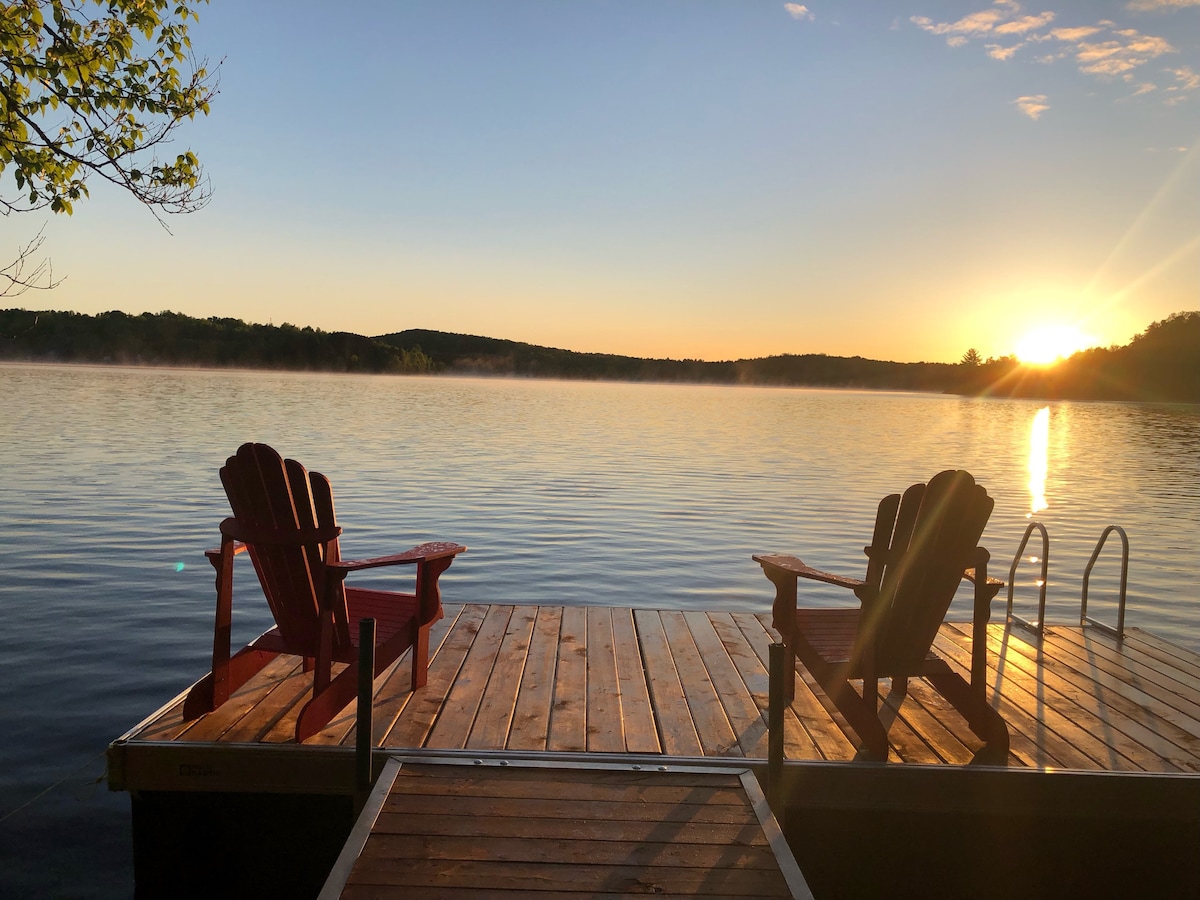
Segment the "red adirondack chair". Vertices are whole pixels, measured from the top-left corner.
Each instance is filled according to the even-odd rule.
[[[304,671],[313,671],[313,698],[302,708],[295,727],[298,743],[318,732],[357,695],[358,620],[369,617],[376,620],[375,676],[412,648],[412,690],[426,685],[430,626],[442,617],[438,577],[466,547],[448,542],[424,543],[400,554],[353,561],[341,560],[332,495],[328,479],[279,454],[266,444],[246,443],[219,472],[234,515],[221,523],[221,547],[205,554],[217,571],[217,599],[212,672],[192,687],[184,703],[185,720],[213,710],[272,659],[282,653],[303,656]],[[248,552],[277,625],[231,657],[230,634],[234,556]],[[343,583],[350,572],[392,565],[416,565],[416,586],[413,594],[349,587]],[[333,663],[350,664],[334,677]]]
[[[1007,759],[1008,733],[1003,719],[986,701],[986,627],[992,601],[1003,582],[987,576],[988,551],[977,544],[995,503],[966,471],[947,471],[880,501],[872,542],[865,550],[869,563],[864,580],[846,578],[810,567],[792,555],[754,555],[776,588],[772,620],[787,649],[785,695],[789,702],[793,698],[798,657],[862,740],[858,758],[883,761],[887,756],[887,727],[879,716],[877,679],[891,677],[893,693],[902,698],[909,677],[925,677],[963,716],[986,745],[974,755],[977,762],[1003,763]],[[970,685],[930,648],[960,583],[965,578],[974,584],[975,597]],[[858,608],[801,608],[797,606],[797,578],[810,579],[852,590],[861,602]],[[861,695],[850,682],[862,679]]]

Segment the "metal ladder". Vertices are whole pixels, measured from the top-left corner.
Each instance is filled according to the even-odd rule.
[[[1123,640],[1126,599],[1129,547],[1128,538],[1123,528],[1116,525],[1109,525],[1104,529],[1084,570],[1081,595],[1080,627],[1093,626],[1113,636],[1119,641]],[[1035,632],[1040,643],[1044,635],[1049,546],[1048,532],[1041,522],[1033,521],[1026,529],[1009,570],[1007,600],[1007,619],[1010,626],[1014,624]],[[1119,535],[1121,542],[1121,563],[1117,620],[1116,628],[1087,615],[1089,583],[1092,571],[1110,535],[1114,532]],[[1035,530],[1041,533],[1042,545],[1040,563],[1039,594],[1037,619],[1032,621],[1015,614],[1013,610],[1015,580],[1017,571],[1030,538]]]
[[[1084,573],[1082,586],[1080,622],[1081,626],[1092,625],[1113,636],[1119,641],[1123,640],[1129,551],[1128,539],[1124,529],[1116,525],[1109,525],[1104,530],[1090,558]],[[1090,575],[1109,535],[1114,532],[1120,536],[1122,547],[1117,626],[1114,628],[1087,615],[1088,590]]]
[[[1044,634],[1045,618],[1045,608],[1048,574],[1049,539],[1047,530],[1041,522],[1033,521],[1027,527],[1014,557],[1007,580],[1007,619],[1010,624],[1015,624],[1035,632],[1040,642]],[[1017,570],[1030,537],[1035,530],[1040,531],[1042,544],[1040,577],[1037,582],[1039,586],[1038,615],[1036,621],[1030,621],[1013,613],[1014,591]]]

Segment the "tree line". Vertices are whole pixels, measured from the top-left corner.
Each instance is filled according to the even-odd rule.
[[[984,360],[972,349],[957,363],[902,363],[820,354],[791,354],[731,361],[651,359],[571,351],[494,338],[415,329],[374,337],[295,326],[250,324],[234,318],[194,318],[173,312],[133,315],[115,311],[92,316],[69,312],[0,309],[0,359],[55,362],[285,369],[308,371],[413,374],[433,373],[584,380],[611,380],[940,392],[984,396],[1062,399],[1200,402],[1200,312],[1180,312],[1151,325],[1127,345],[1086,350],[1050,367],[1025,366],[1012,356]]]
[[[92,316],[71,312],[0,309],[0,359],[52,362],[276,369],[307,371],[415,374],[434,371],[434,362],[418,347],[400,348],[356,334],[326,331],[286,324],[278,326],[247,323],[235,318],[195,318],[172,312],[133,314],[114,311]]]
[[[594,380],[615,380],[777,386],[802,386],[929,391],[951,390],[957,365],[941,363],[901,363],[813,354],[788,354],[756,359],[714,362],[691,359],[651,359],[556,349],[508,340],[416,329],[382,335],[378,339],[396,346],[421,346],[434,362],[439,371],[466,374]]]
[[[1200,403],[1200,311],[1176,313],[1150,325],[1126,345],[1080,351],[1052,366],[1040,367],[1022,365],[1013,357],[968,363],[961,364],[957,392],[977,395],[1048,399],[1101,400],[1128,400]]]
[[[1180,312],[1154,323],[1127,345],[1084,351],[1048,368],[1023,364],[1013,355],[984,360],[972,347],[958,363],[903,363],[819,354],[790,354],[722,362],[638,358],[569,351],[492,338],[413,329],[379,337],[396,346],[420,345],[429,354],[438,371],[468,374],[585,379],[602,379],[941,392],[965,395],[1059,399],[1200,402],[1200,312]]]

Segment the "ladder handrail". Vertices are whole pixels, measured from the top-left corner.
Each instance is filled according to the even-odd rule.
[[[1049,541],[1047,529],[1040,521],[1032,521],[1025,531],[1016,553],[1009,571],[1007,597],[1007,620],[1037,632],[1040,640],[1044,634],[1046,593],[1048,577],[1048,563]],[[1035,529],[1040,531],[1042,539],[1041,570],[1039,585],[1038,616],[1036,622],[1031,622],[1013,613],[1013,600],[1016,572],[1030,537]]]
[[[1123,528],[1117,525],[1109,525],[1103,531],[1084,571],[1081,596],[1080,626],[1092,625],[1115,636],[1119,641],[1124,638],[1124,626],[1129,550],[1128,538]],[[1087,616],[1088,589],[1091,572],[1110,534],[1115,531],[1120,536],[1122,547],[1120,583],[1118,605],[1117,629]]]

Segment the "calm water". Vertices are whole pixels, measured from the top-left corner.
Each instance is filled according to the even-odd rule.
[[[441,580],[448,601],[768,609],[772,591],[749,555],[761,551],[793,552],[824,568],[859,575],[878,497],[950,467],[968,468],[998,502],[983,542],[993,551],[994,573],[1004,577],[1038,494],[1051,536],[1050,619],[1076,618],[1082,569],[1103,527],[1122,523],[1132,541],[1128,622],[1200,650],[1200,598],[1195,577],[1195,549],[1200,542],[1200,407],[1062,403],[1046,404],[921,395],[710,387],[0,366],[0,611],[0,861],[0,896],[124,897],[132,892],[128,799],[99,785],[106,745],[204,672],[211,646],[212,574],[201,554],[217,542],[217,524],[227,511],[216,470],[241,441],[264,441],[332,478],[348,556],[384,554],[430,539],[454,539],[471,547]],[[270,625],[264,602],[247,591],[235,608],[235,639],[248,639]],[[1096,601],[1114,596],[1116,557],[1104,557],[1091,582]],[[815,586],[806,595],[817,603],[846,599]],[[1017,596],[1033,603],[1030,565]]]

